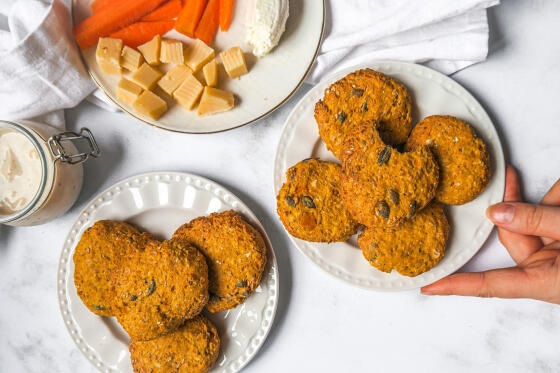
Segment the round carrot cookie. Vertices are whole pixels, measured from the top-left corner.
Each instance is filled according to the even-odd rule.
[[[348,210],[357,221],[369,227],[382,226],[394,226],[411,217],[429,203],[434,196],[438,183],[439,173],[437,164],[430,150],[425,146],[411,152],[401,153],[383,142],[374,126],[368,123],[363,123],[353,127],[344,140],[341,157],[342,166],[341,185],[341,191],[342,201]]]
[[[200,217],[182,226],[175,232],[173,237],[184,239],[196,246],[206,257],[209,268],[209,289],[211,296],[206,308],[211,312],[216,312],[234,308],[245,301],[258,286],[267,260],[266,246],[264,240],[259,231],[247,222],[236,211],[230,210],[219,213],[214,213],[206,217]]]
[[[147,233],[142,233],[135,227],[127,223],[107,220],[97,222],[83,233],[75,249],[73,259],[75,267],[74,274],[74,280],[78,295],[86,306],[94,313],[101,316],[113,316],[113,285],[110,279],[111,273],[120,262],[125,254],[137,252],[154,239]]]
[[[419,212],[411,219],[407,220],[397,227],[383,227],[367,228],[362,231],[358,238],[358,244],[361,249],[366,260],[373,266],[381,271],[389,273],[394,269],[403,275],[414,277],[431,269],[444,257],[449,229],[449,225],[442,206],[437,203],[432,203]]]
[[[411,98],[405,86],[396,80],[381,73],[370,69],[363,69],[354,72],[337,81],[325,90],[324,98],[316,103],[315,110],[315,118],[318,125],[320,135],[329,150],[339,159],[343,139],[351,126],[358,123],[367,122],[378,125],[379,132],[384,141],[389,144],[400,144],[405,142],[411,130]]]
[[[219,355],[220,339],[215,326],[203,316],[201,315],[188,321],[176,331],[160,338],[148,341],[131,340],[129,347],[133,369],[135,373],[204,373],[209,371],[214,365]]]
[[[112,276],[115,288],[115,306],[117,319],[131,338],[138,340],[149,340],[170,333],[184,323],[185,319],[190,319],[198,315],[209,300],[208,285],[208,268],[204,257],[193,245],[178,238],[161,242],[154,242],[142,251],[134,253],[125,257],[120,265],[115,270]]]
[[[345,208],[339,195],[341,166],[337,164],[313,159],[309,159],[301,162],[290,168],[286,173],[287,180],[282,187],[277,197],[277,212],[285,228],[291,235],[304,240],[318,242],[326,242],[345,241],[358,231],[360,225]]]
[[[440,169],[440,182],[436,192],[436,199],[441,202],[452,205],[459,205],[469,202],[477,197],[485,188],[488,184],[491,176],[489,156],[484,143],[476,134],[472,127],[464,121],[451,116],[430,116],[418,123],[413,130],[405,148],[411,150],[417,149],[425,145],[429,146],[435,155]]]

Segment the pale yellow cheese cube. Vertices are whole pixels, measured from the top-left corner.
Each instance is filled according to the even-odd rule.
[[[185,79],[181,85],[177,88],[173,94],[173,96],[178,103],[187,110],[191,110],[194,106],[202,93],[204,86],[191,74]]]
[[[203,67],[203,72],[206,82],[207,86],[214,87],[217,85],[218,79],[218,74],[216,58],[212,60]]]
[[[139,46],[138,45],[138,49],[142,54],[147,63],[151,65],[158,65],[159,63],[160,52],[161,44],[161,38],[158,33],[153,39],[146,43]]]
[[[130,76],[131,80],[143,88],[149,90],[153,88],[158,80],[164,75],[156,68],[151,66],[144,62],[138,70],[137,70]]]
[[[121,52],[123,44],[122,39],[106,38],[99,38],[96,51],[96,60],[103,73],[108,74],[114,74],[116,75],[121,74],[121,68],[120,64]]]
[[[191,68],[195,73],[207,63],[215,56],[213,49],[208,46],[203,42],[197,39],[185,50],[185,64]]]
[[[184,60],[183,43],[177,40],[162,40],[161,45],[159,61],[163,63],[168,63],[183,64]]]
[[[160,88],[165,92],[170,95],[174,94],[173,93],[178,87],[188,76],[192,74],[192,70],[188,67],[184,65],[176,65],[163,76],[157,83]]]
[[[233,47],[223,52],[220,55],[225,69],[230,78],[236,78],[240,76],[248,73],[244,55],[240,47]]]
[[[137,98],[139,97],[143,90],[140,86],[136,84],[125,78],[121,78],[117,86],[117,99],[127,104],[132,105]]]
[[[226,91],[211,87],[205,87],[198,108],[198,116],[204,115],[213,114],[230,110],[234,107],[234,97],[232,93]]]
[[[136,112],[142,115],[150,118],[156,121],[167,109],[167,103],[162,99],[154,93],[150,91],[145,91],[133,102],[133,107]]]
[[[126,46],[122,50],[121,57],[120,61],[121,67],[125,68],[130,71],[136,71],[141,65],[143,61],[143,58],[140,52],[139,52],[134,49]]]

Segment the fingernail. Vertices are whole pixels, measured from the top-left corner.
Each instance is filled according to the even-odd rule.
[[[488,208],[487,213],[490,219],[496,223],[500,223],[504,224],[512,222],[514,217],[515,209],[514,205],[509,204],[505,203],[499,203],[499,204],[492,206]]]

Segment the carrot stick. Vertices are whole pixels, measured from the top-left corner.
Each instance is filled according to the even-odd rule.
[[[170,0],[170,1],[160,6],[153,11],[149,13],[140,20],[141,22],[148,21],[158,21],[171,20],[177,17],[182,8],[181,0]]]
[[[109,35],[110,37],[123,40],[123,44],[133,48],[135,48],[153,39],[154,36],[158,35],[163,35],[172,29],[175,23],[172,19],[167,21],[145,22],[137,22]]]
[[[101,9],[97,12],[74,27],[72,31],[79,46],[83,49],[87,48],[96,44],[99,37],[106,36],[134,22],[154,9],[166,0],[120,0],[114,2],[113,5]]]
[[[94,13],[116,1],[117,0],[94,0],[90,6],[90,7]]]
[[[186,0],[184,6],[179,14],[174,28],[179,32],[184,34],[190,37],[194,37],[195,31],[206,7],[208,0]]]
[[[231,22],[234,0],[220,0],[219,19],[220,26],[220,30],[224,32],[228,30]]]
[[[217,31],[219,24],[219,8],[220,0],[209,0],[207,6],[201,19],[195,31],[195,37],[201,40],[207,44],[211,43]]]

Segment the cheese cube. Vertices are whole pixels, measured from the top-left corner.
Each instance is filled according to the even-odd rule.
[[[186,49],[185,54],[185,64],[191,68],[195,74],[203,66],[211,60],[214,56],[214,50],[208,46],[203,42],[197,39]]]
[[[157,83],[160,88],[168,94],[171,95],[187,77],[192,74],[192,70],[188,67],[184,65],[176,65],[163,76]]]
[[[143,91],[143,88],[127,79],[121,78],[117,86],[117,99],[127,104],[132,105],[134,102]]]
[[[203,67],[203,72],[206,82],[207,86],[214,87],[217,85],[218,79],[218,74],[216,58],[212,60]]]
[[[151,66],[144,62],[138,70],[137,70],[130,76],[131,80],[143,88],[149,90],[154,87],[157,81],[161,78],[163,74],[156,68]]]
[[[173,94],[173,96],[178,103],[187,110],[191,110],[194,106],[202,93],[203,89],[203,85],[191,74],[182,83]]]
[[[225,69],[230,78],[236,78],[240,76],[248,73],[246,65],[245,58],[243,52],[240,47],[233,47],[223,52],[220,55]]]
[[[99,38],[96,51],[96,60],[103,73],[108,74],[114,74],[116,75],[121,74],[120,60],[123,43],[121,39],[107,38]]]
[[[137,51],[127,46],[124,46],[121,55],[120,65],[130,71],[136,71],[141,65],[143,61],[142,55]]]
[[[167,109],[167,103],[162,99],[154,93],[150,91],[145,91],[133,102],[133,107],[136,112],[142,115],[150,118],[156,121]]]
[[[183,64],[184,60],[183,47],[183,42],[176,40],[162,40],[161,44],[160,55],[160,62],[164,63],[168,63]]]
[[[160,52],[161,42],[161,38],[158,33],[153,39],[146,43],[139,46],[138,45],[138,49],[142,54],[147,63],[151,65],[158,65],[159,63]]]
[[[233,93],[222,90],[210,87],[205,87],[204,92],[201,98],[200,103],[198,107],[198,116],[204,115],[213,114],[230,110],[234,107],[234,98]]]

